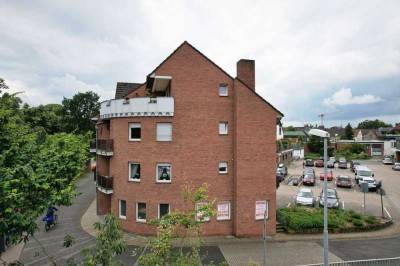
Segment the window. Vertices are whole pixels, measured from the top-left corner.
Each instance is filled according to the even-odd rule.
[[[159,219],[163,217],[165,215],[169,213],[169,204],[159,204],[159,210],[158,214],[159,212],[158,217]]]
[[[141,139],[141,124],[139,123],[130,123],[129,126],[129,140],[132,141],[140,141]]]
[[[220,162],[219,165],[219,172],[220,174],[224,174],[228,173],[228,163],[226,162]]]
[[[157,176],[157,182],[170,183],[171,181],[171,164],[169,163],[157,163],[157,170],[156,168]]]
[[[146,203],[136,203],[136,221],[141,222],[146,222]]]
[[[219,133],[220,135],[224,135],[228,134],[228,123],[226,122],[220,122],[219,125]]]
[[[219,89],[219,96],[228,96],[228,88],[226,84],[220,84]]]
[[[217,220],[230,220],[230,201],[220,201],[222,202],[217,202]]]
[[[195,218],[201,222],[210,221],[210,216],[205,216],[204,209],[205,208],[207,203],[205,202],[200,202],[196,204],[196,216]]]
[[[139,182],[140,180],[140,163],[134,162],[129,162],[129,181],[134,181]]]
[[[126,201],[124,200],[119,200],[119,218],[126,219]]]
[[[157,141],[172,141],[172,124],[170,123],[157,123]]]

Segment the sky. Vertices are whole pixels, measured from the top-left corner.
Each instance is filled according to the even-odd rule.
[[[285,1],[232,0],[228,1],[206,0],[152,0],[112,1],[104,0],[12,1],[0,0],[0,75],[10,87],[10,92],[24,92],[19,94],[22,100],[32,106],[62,102],[63,97],[70,98],[78,92],[93,91],[100,95],[100,101],[114,98],[116,82],[131,82],[144,83],[147,75],[186,40],[232,76],[236,77],[236,62],[241,59],[254,59],[256,67],[256,92],[284,114],[283,125],[302,126],[306,124],[321,124],[319,114],[323,114],[325,127],[351,125],[355,127],[361,121],[378,119],[391,124],[400,123],[400,4],[399,0],[327,1],[299,0]]]

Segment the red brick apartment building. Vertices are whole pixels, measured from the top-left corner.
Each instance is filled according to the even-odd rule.
[[[117,91],[118,98],[101,103],[100,118],[98,122],[98,175],[97,179],[98,213],[103,214],[111,210],[120,218],[123,229],[141,235],[151,235],[155,233],[154,228],[146,224],[147,220],[159,217],[171,210],[179,209],[183,206],[182,189],[185,180],[191,181],[196,188],[205,182],[210,184],[209,193],[211,198],[216,200],[216,209],[219,214],[202,224],[203,235],[234,235],[238,237],[259,236],[263,234],[263,208],[268,209],[267,235],[275,235],[276,217],[276,193],[275,178],[276,156],[276,123],[284,115],[255,92],[255,62],[251,60],[240,60],[237,64],[237,77],[233,78],[190,44],[185,41],[148,76],[145,84],[119,83],[117,86],[132,92],[121,96],[121,91]]]

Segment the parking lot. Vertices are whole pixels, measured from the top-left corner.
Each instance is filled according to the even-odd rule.
[[[349,168],[345,169],[338,169],[336,162],[335,168],[328,168],[328,171],[333,170],[333,181],[328,181],[328,188],[335,188],[338,192],[341,209],[349,210],[353,210],[357,212],[377,216],[382,216],[382,209],[385,217],[391,217],[394,219],[400,219],[400,192],[400,171],[393,171],[390,165],[383,165],[379,159],[371,159],[369,160],[359,160],[361,164],[369,167],[372,171],[377,182],[382,181],[383,197],[382,196],[383,208],[382,208],[380,191],[376,192],[372,192],[365,193],[365,208],[363,208],[364,204],[364,193],[360,189],[354,178],[355,174]],[[301,183],[297,186],[293,185],[293,182],[288,182],[291,175],[302,175],[303,169],[302,160],[291,162],[289,169],[289,173],[281,184],[277,192],[277,202],[278,208],[290,206],[294,204],[294,198],[300,189],[306,187],[311,189],[318,203],[320,193],[323,187],[323,180],[320,180],[320,173],[324,171],[324,167],[313,167],[316,175],[316,182],[315,186],[308,186]],[[346,175],[352,178],[353,188],[338,188],[335,183],[336,177],[340,175]],[[314,206],[318,206],[317,202]]]

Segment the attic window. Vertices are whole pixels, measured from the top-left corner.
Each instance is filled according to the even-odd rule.
[[[220,84],[219,87],[219,96],[226,96],[224,97],[228,96],[228,88],[227,84]]]

